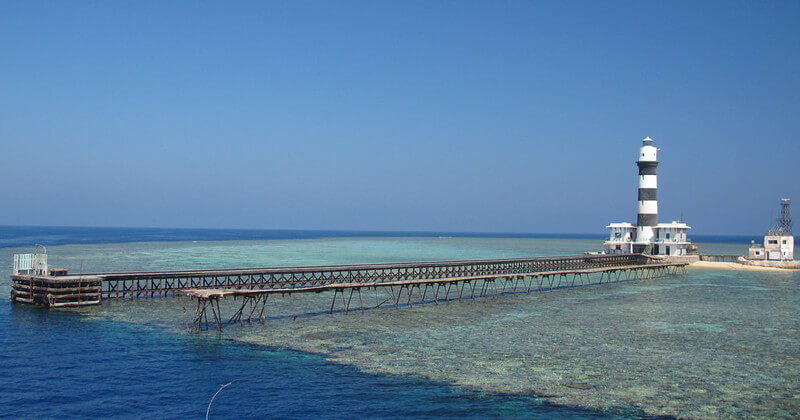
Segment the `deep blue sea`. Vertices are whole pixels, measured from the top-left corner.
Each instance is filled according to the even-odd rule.
[[[321,356],[266,346],[239,344],[220,337],[196,337],[190,334],[170,334],[142,325],[131,325],[104,320],[87,322],[73,313],[4,305],[0,315],[4,328],[0,364],[3,374],[0,413],[3,417],[54,418],[201,418],[211,397],[224,382],[237,381],[214,401],[212,418],[245,418],[461,417],[480,418],[505,415],[531,417],[598,417],[592,411],[547,404],[533,397],[473,392],[457,389],[448,384],[415,377],[367,374],[349,366],[328,362]]]
[[[116,302],[82,310],[48,310],[8,303],[11,253],[28,252],[36,242],[47,245],[52,265],[95,272],[147,269],[289,265],[572,254],[600,246],[602,235],[537,235],[169,229],[0,227],[0,380],[0,418],[201,418],[220,385],[236,380],[215,398],[210,418],[489,418],[634,418],[676,414],[693,417],[788,416],[798,408],[797,275],[730,274],[703,269],[683,279],[613,285],[454,304],[367,311],[361,315],[284,316],[280,313],[310,313],[329,300],[324,296],[278,300],[268,324],[226,329],[223,333],[191,334],[185,329],[179,298]],[[723,238],[711,249],[722,254],[744,249],[750,238]],[[731,321],[720,307],[745,311],[761,299],[750,315]],[[672,362],[660,352],[672,347],[682,360]],[[765,340],[773,344],[768,352],[754,347]],[[573,388],[570,383],[592,383],[591,389]],[[739,386],[766,394],[747,396]],[[664,312],[667,301],[681,313]],[[719,290],[731,291],[718,302]]]

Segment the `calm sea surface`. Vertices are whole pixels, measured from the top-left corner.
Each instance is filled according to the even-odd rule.
[[[798,417],[800,402],[800,272],[723,271],[693,268],[684,276],[503,297],[328,315],[331,294],[300,295],[270,300],[266,324],[228,326],[223,333],[187,334],[186,299],[175,298],[114,302],[77,310],[46,310],[7,303],[12,253],[29,252],[34,242],[47,244],[51,266],[68,268],[73,272],[298,265],[565,255],[600,249],[601,237],[516,235],[512,237],[420,233],[411,238],[399,233],[48,228],[0,227],[0,324],[0,417],[118,417],[195,418],[204,416],[210,398],[222,384],[237,380],[218,395],[211,410],[211,418],[412,417],[632,418],[663,415],[687,417]],[[702,252],[744,254],[750,238],[700,238]],[[372,292],[363,297],[373,307],[386,297]]]

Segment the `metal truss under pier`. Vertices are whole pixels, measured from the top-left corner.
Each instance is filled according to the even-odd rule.
[[[159,271],[116,273],[97,273],[71,275],[12,274],[12,302],[50,307],[95,305],[109,299],[131,299],[173,296],[189,289],[250,290],[282,293],[333,290],[365,287],[398,286],[418,282],[432,284],[442,281],[473,282],[477,280],[541,273],[568,272],[591,269],[636,266],[654,267],[650,258],[641,254],[619,254],[526,258],[349,265],[206,270]]]
[[[647,257],[638,254],[552,257],[511,259],[448,261],[324,266],[251,268],[241,269],[163,271],[116,273],[93,273],[77,275],[12,274],[12,302],[50,306],[77,306],[99,304],[101,300],[145,298],[172,296],[177,292],[188,289],[207,288],[281,290],[310,287],[342,282],[353,283],[376,281],[395,281],[503,274],[626,265],[647,263]]]
[[[266,321],[266,304],[270,295],[278,293],[284,295],[294,293],[317,293],[333,291],[330,309],[331,314],[341,298],[340,311],[349,312],[355,294],[358,301],[358,310],[366,309],[361,294],[361,289],[389,288],[390,298],[371,309],[391,301],[395,308],[421,303],[436,303],[444,301],[470,299],[512,293],[523,293],[659,277],[684,273],[687,263],[658,263],[583,268],[562,270],[497,274],[442,278],[414,279],[385,281],[377,280],[357,282],[344,282],[284,289],[189,289],[183,293],[196,300],[196,308],[191,329],[198,332],[209,329],[210,324],[221,330],[223,326],[223,318],[219,301],[230,296],[241,302],[227,323]]]

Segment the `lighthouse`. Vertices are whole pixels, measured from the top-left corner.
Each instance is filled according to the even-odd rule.
[[[652,243],[656,235],[655,229],[658,223],[657,180],[657,170],[658,162],[657,158],[658,148],[653,145],[653,141],[650,137],[646,137],[640,149],[639,157],[636,163],[638,167],[639,175],[638,202],[638,210],[636,232],[633,252],[643,252],[647,244]]]
[[[642,141],[637,161],[639,182],[638,187],[638,209],[636,223],[612,223],[607,226],[610,230],[610,238],[603,244],[607,247],[604,252],[609,254],[630,253],[642,253],[654,255],[675,256],[683,256],[696,247],[687,239],[687,230],[691,228],[682,222],[674,221],[670,223],[658,223],[657,177],[658,157],[659,148],[654,145],[654,140],[647,136]]]

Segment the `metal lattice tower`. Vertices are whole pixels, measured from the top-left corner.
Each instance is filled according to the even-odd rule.
[[[781,200],[781,217],[777,219],[778,223],[778,227],[788,234],[792,234],[792,220],[790,212],[790,208],[791,200],[787,198]]]
[[[768,235],[773,236],[792,235],[792,221],[790,209],[791,199],[785,198],[781,200],[781,216],[777,218],[778,226],[774,228],[769,230]]]

